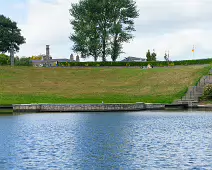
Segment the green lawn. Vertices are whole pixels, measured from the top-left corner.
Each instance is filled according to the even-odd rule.
[[[133,103],[138,102],[161,103],[170,103],[176,99],[180,98],[186,91],[188,86],[194,85],[201,76],[205,75],[209,71],[209,67],[199,66],[188,66],[168,68],[156,68],[148,70],[144,70],[137,68],[74,68],[44,68],[22,67],[4,67],[0,66],[0,104],[18,104],[25,103],[23,104],[34,103],[100,103],[104,100],[104,103]]]

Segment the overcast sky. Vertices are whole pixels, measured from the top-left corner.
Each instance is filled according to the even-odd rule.
[[[170,50],[170,56],[172,60],[177,60],[197,58],[207,58],[211,57],[212,51],[211,45],[212,35],[212,0],[136,0],[140,15],[138,19],[136,19],[136,32],[134,32],[134,39],[129,43],[124,45],[124,53],[119,59],[129,56],[140,57],[145,58],[146,51],[154,49],[158,55],[157,59],[162,60],[166,50]],[[71,49],[73,44],[68,37],[72,31],[71,26],[69,23],[70,16],[68,11],[71,4],[80,1],[78,0],[0,0],[0,13],[11,18],[12,20],[17,21],[19,26],[22,30],[22,33],[26,39],[26,44],[22,45],[20,52],[16,55],[23,56],[31,56],[45,53],[45,45],[49,44],[51,49],[50,54],[55,58],[68,58],[72,52]],[[192,48],[194,44],[196,49],[194,57],[192,55]]]

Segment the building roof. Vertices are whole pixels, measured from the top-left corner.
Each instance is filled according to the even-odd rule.
[[[50,59],[49,62],[57,62],[55,61],[62,62],[70,62],[70,60],[68,59]],[[37,64],[45,63],[48,61],[46,60],[32,60],[32,63],[39,63]]]
[[[144,58],[130,57],[128,57],[123,60],[121,61],[124,62],[137,61],[146,61],[146,59]]]

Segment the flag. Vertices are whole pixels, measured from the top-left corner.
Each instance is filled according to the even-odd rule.
[[[192,50],[193,54],[195,52],[194,45]]]

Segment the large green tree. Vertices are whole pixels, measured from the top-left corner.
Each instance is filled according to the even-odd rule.
[[[0,52],[3,53],[9,52],[12,48],[14,52],[19,51],[19,47],[20,45],[25,43],[25,39],[21,34],[21,30],[17,27],[17,23],[13,21],[9,18],[5,17],[4,15],[0,15]]]
[[[134,19],[139,16],[138,12],[136,8],[136,4],[134,1],[130,0],[116,0],[118,1],[113,1],[110,3],[111,7],[109,8],[113,9],[111,12],[112,25],[111,30],[112,41],[111,46],[112,51],[111,52],[111,57],[114,62],[122,52],[122,44],[125,42],[127,42],[134,37],[132,36],[131,32],[134,31],[135,31],[134,24]]]
[[[96,1],[94,0],[86,0],[82,1],[78,2],[80,3],[72,4],[72,8],[70,9],[70,13],[73,18],[71,21],[71,23],[73,27],[74,32],[71,34],[70,38],[74,43],[73,50],[76,52],[81,54],[84,58],[89,56],[93,56],[95,61],[97,61],[99,54],[100,56],[101,50],[100,41],[98,33],[98,24],[96,20],[95,19],[97,18],[98,14],[96,14],[95,6],[92,2]]]
[[[93,56],[95,61],[96,61],[99,56],[102,58],[102,61],[106,61],[106,57],[110,54],[113,61],[117,61],[116,60],[122,51],[122,44],[128,41],[133,38],[131,32],[135,30],[134,27],[134,18],[138,17],[138,12],[136,8],[136,4],[134,0],[81,0],[79,3],[73,4],[70,10],[70,13],[73,19],[71,21],[74,31],[69,38],[75,43],[73,49],[75,52],[79,52],[89,56]]]

